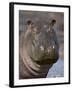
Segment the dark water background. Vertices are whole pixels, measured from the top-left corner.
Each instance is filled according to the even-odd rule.
[[[59,61],[58,59],[57,63],[54,64],[50,70],[47,76],[48,77],[63,77],[64,75],[64,13],[62,12],[47,12],[33,11],[28,11],[20,10],[19,13],[19,35],[21,32],[25,32],[27,27],[27,22],[28,20],[32,20],[33,22],[37,24],[41,23],[42,25],[46,25],[53,19],[57,20],[56,21],[56,25],[54,27],[55,30],[58,38],[59,46]]]

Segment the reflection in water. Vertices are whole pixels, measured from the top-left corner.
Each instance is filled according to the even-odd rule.
[[[52,67],[49,71],[47,77],[64,77],[64,60],[59,59]]]

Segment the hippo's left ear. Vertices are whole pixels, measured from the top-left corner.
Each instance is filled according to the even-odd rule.
[[[32,31],[34,27],[34,23],[30,20],[28,20],[27,23],[28,30],[31,30]]]
[[[28,20],[27,23],[27,25],[32,25],[34,23],[30,20]]]

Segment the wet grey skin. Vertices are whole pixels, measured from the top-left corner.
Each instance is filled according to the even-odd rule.
[[[59,57],[59,46],[56,34],[53,28],[53,27],[56,22],[57,21],[53,19],[49,24],[47,29],[46,30],[42,27],[41,29],[37,26],[33,22],[29,20],[27,23],[28,27],[24,35],[22,32],[21,38],[20,41],[21,39],[20,48],[20,63],[19,67],[20,65],[19,70],[20,72],[19,73],[20,79],[31,78],[45,78],[49,70],[52,66],[55,62],[56,63]]]

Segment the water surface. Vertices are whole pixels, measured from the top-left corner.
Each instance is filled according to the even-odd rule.
[[[47,75],[47,77],[63,77],[64,75],[64,60],[59,59],[52,67],[49,71]]]

